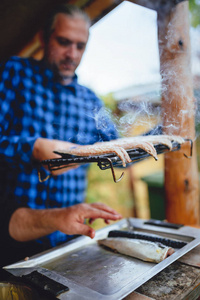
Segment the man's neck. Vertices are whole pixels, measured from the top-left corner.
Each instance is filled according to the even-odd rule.
[[[63,85],[67,85],[71,83],[72,82],[72,78],[70,77],[61,77],[60,79],[60,83]]]

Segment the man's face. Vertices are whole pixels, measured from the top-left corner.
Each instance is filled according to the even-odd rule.
[[[74,73],[80,62],[85,49],[89,34],[89,26],[85,20],[79,16],[71,17],[64,15],[66,14],[59,13],[56,17],[54,24],[54,30],[51,35],[48,43],[46,47],[46,57],[49,64],[58,77],[59,77],[62,84],[66,84],[69,83],[74,75]]]

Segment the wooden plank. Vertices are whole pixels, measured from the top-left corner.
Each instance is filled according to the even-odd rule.
[[[168,134],[180,135],[185,138],[195,139],[195,106],[193,94],[192,79],[190,64],[190,45],[189,30],[190,26],[188,12],[188,1],[183,1],[170,10],[161,8],[158,12],[158,30],[159,46],[162,81],[162,110],[165,132]],[[191,159],[184,158],[184,154],[190,151],[184,146],[180,151],[169,153],[165,155],[165,186],[166,208],[166,217],[169,222],[179,223],[191,225],[199,224],[199,205],[198,174],[196,148],[194,143],[193,154]]]
[[[175,262],[169,266],[157,275],[137,289],[135,292],[154,299],[164,300],[191,299],[197,299],[200,295],[200,269],[191,266],[185,265],[179,262]]]

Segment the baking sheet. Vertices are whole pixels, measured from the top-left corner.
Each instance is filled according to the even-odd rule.
[[[97,231],[94,241],[87,237],[80,237],[66,244],[49,251],[37,255],[31,258],[27,261],[23,261],[4,267],[9,272],[16,276],[22,276],[30,273],[34,270],[52,279],[69,287],[70,290],[61,294],[56,298],[61,299],[107,299],[111,300],[122,299],[165,268],[172,263],[195,247],[200,244],[200,230],[198,229],[186,226],[176,229],[167,228],[149,225],[145,225],[145,220],[131,218],[127,220],[124,219],[114,224]],[[126,256],[121,255],[105,249],[97,244],[97,240],[107,237],[108,232],[112,230],[130,230],[131,228],[147,234],[156,234],[171,239],[182,241],[188,243],[180,249],[176,249],[175,253],[158,264],[150,263]]]

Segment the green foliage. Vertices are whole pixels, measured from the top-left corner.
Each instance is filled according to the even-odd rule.
[[[109,93],[103,96],[100,96],[100,97],[103,101],[106,107],[112,111],[113,112],[115,111],[117,107],[117,103],[115,99],[114,98],[112,93]]]
[[[189,7],[191,14],[191,26],[194,27],[198,27],[196,26],[200,25],[200,1],[198,0],[189,0]]]

